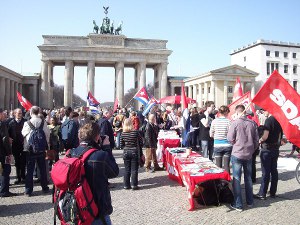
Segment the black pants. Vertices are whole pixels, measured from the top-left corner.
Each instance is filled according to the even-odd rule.
[[[125,169],[124,176],[124,187],[131,187],[130,182],[130,177],[131,179],[131,183],[133,187],[139,186],[138,185],[138,165],[139,167],[138,158],[138,153],[136,149],[132,149],[134,150],[124,150],[123,157]]]
[[[26,164],[26,154],[23,150],[23,148],[18,149],[14,148],[16,149],[13,148],[13,154],[15,161],[16,172],[17,180],[20,181],[21,181],[21,179],[25,180]]]

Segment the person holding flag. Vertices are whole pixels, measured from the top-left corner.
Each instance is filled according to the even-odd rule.
[[[97,108],[100,104],[92,94],[90,91],[88,93],[87,100],[90,110],[93,114],[95,114],[99,113],[99,112],[98,108]]]

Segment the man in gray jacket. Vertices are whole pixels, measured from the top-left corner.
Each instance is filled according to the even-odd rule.
[[[37,164],[40,170],[41,178],[41,184],[43,193],[45,193],[49,192],[49,188],[47,184],[47,177],[45,157],[45,151],[41,152],[35,153],[29,150],[28,143],[30,136],[31,132],[33,132],[28,122],[25,122],[22,130],[22,134],[24,138],[24,149],[27,153],[26,158],[27,171],[26,175],[25,188],[25,195],[29,197],[32,195],[33,189],[33,174],[35,166],[35,162],[37,162]],[[30,114],[31,118],[30,121],[32,125],[36,128],[39,128],[42,124],[43,122],[43,130],[45,134],[47,143],[49,144],[50,131],[48,127],[47,128],[47,123],[41,119],[38,115],[41,109],[37,106],[33,106],[30,110]]]
[[[252,172],[252,155],[257,148],[259,144],[259,138],[258,133],[257,126],[255,122],[247,118],[245,114],[245,107],[242,105],[237,105],[235,109],[236,110],[237,118],[230,126],[227,136],[228,141],[233,144],[231,159],[233,176],[233,183],[234,201],[230,207],[238,211],[242,211],[243,207],[241,191],[241,173],[243,167],[246,193],[246,201],[249,208],[253,205],[253,189],[251,176]]]

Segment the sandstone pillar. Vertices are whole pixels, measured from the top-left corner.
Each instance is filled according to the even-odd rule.
[[[193,95],[192,97],[195,101],[197,98],[197,86],[199,85],[195,84],[193,86]]]
[[[255,87],[254,83],[255,85],[255,80],[252,80],[251,83],[251,98],[254,98],[255,94]]]
[[[190,85],[188,87],[188,96],[186,96],[192,98],[193,92],[193,87],[194,86]]]
[[[18,88],[18,83],[16,82],[14,82],[14,108],[15,108],[19,107],[18,102],[17,94]]]
[[[117,62],[115,66],[116,81],[116,93],[119,103],[120,107],[124,107],[125,106],[124,103],[124,63],[122,62]]]
[[[73,84],[74,68],[74,63],[71,61],[66,61],[65,63],[64,88],[64,105],[67,106],[73,106],[73,87],[72,89]]]
[[[49,90],[48,65],[48,61],[41,61],[43,62],[42,64],[41,81],[41,97],[39,106],[43,108],[48,108],[49,104],[48,106],[49,97],[48,96]]]
[[[6,93],[5,84],[5,78],[1,77],[0,78],[0,108],[5,109],[5,91]]]
[[[215,96],[215,81],[212,80],[211,82],[210,91],[210,97],[211,101],[215,102],[216,101]]]
[[[48,81],[49,85],[48,98],[48,108],[52,109],[53,107],[53,91],[54,87],[53,76],[53,69],[54,67],[52,62],[49,62],[48,65]]]
[[[161,81],[160,88],[161,96],[160,96],[161,98],[166,97],[168,92],[167,77],[167,63],[162,63],[161,66]]]
[[[147,88],[146,87],[146,63],[144,62],[140,62],[140,64],[139,62],[137,66],[136,70],[137,68],[138,84],[138,88],[139,86],[138,90],[139,90],[143,87]],[[143,105],[142,104],[141,102],[138,102],[138,106],[139,108]]]
[[[14,84],[15,82],[11,80],[10,83],[10,109],[13,110],[14,108],[14,95],[15,97],[14,90]]]
[[[94,93],[95,85],[95,61],[90,61],[88,62],[87,73],[87,89],[88,93],[89,91],[93,94],[92,95],[96,94]]]
[[[198,102],[198,106],[201,107],[202,107],[203,103],[202,105],[203,98],[202,87],[203,89],[202,83],[200,83],[198,84],[199,90],[199,97],[197,101]]]
[[[6,86],[5,91],[5,109],[9,110],[10,108],[10,90],[9,92],[10,86],[10,81],[7,77],[5,80],[5,88]]]
[[[224,83],[224,88],[223,92],[224,100],[223,104],[227,106],[228,104],[228,81],[225,80]]]
[[[204,84],[204,105],[205,103],[208,99],[208,84],[206,81]]]

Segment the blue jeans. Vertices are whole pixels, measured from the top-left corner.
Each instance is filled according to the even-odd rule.
[[[270,180],[271,179],[270,193],[271,195],[275,195],[277,191],[278,177],[277,162],[279,155],[279,151],[278,149],[274,149],[270,150],[263,148],[260,155],[261,160],[262,178],[260,189],[258,194],[262,196],[266,196]]]
[[[233,185],[234,201],[233,205],[234,207],[242,209],[243,207],[242,197],[241,186],[241,177],[242,169],[243,167],[244,175],[245,188],[246,196],[246,201],[248,205],[252,205],[253,203],[253,189],[251,176],[252,170],[252,159],[248,160],[243,160],[236,157],[232,155],[231,158],[233,177]]]
[[[33,191],[33,175],[35,167],[35,165],[36,161],[40,171],[40,178],[41,186],[43,190],[47,190],[49,189],[47,185],[47,177],[46,168],[45,155],[43,154],[36,155],[30,154],[28,153],[26,157],[27,165],[27,171],[25,185],[25,193],[27,194],[31,194]]]
[[[130,182],[130,177],[131,179],[131,183],[133,187],[138,186],[138,168],[139,166],[138,153],[136,149],[132,150],[124,150],[123,157],[125,169],[124,176],[124,187],[131,187]]]
[[[0,192],[0,196],[4,194],[9,193],[10,174],[11,172],[11,165],[9,164],[5,164],[3,160],[2,165],[3,169],[2,176],[0,176],[0,181],[1,185]]]
[[[92,224],[93,225],[105,225],[105,224],[103,224],[102,220],[99,218],[98,218],[94,220]],[[110,219],[110,217],[111,216],[107,215],[104,217],[105,223],[106,221],[106,225],[113,225],[112,224],[112,223]]]
[[[211,140],[201,140],[201,145],[203,157],[208,158],[211,160],[212,160],[213,152],[213,141]]]
[[[120,144],[120,137],[122,133],[122,131],[118,131],[117,133],[116,131],[116,148],[120,148],[121,147]]]

